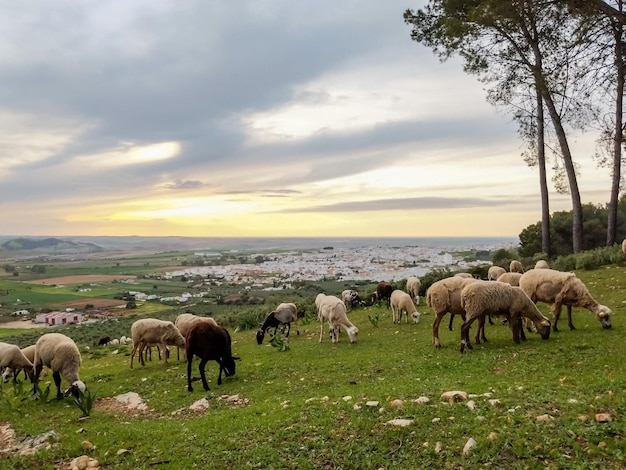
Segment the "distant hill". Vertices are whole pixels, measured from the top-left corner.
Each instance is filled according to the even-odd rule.
[[[105,250],[101,247],[92,243],[76,241],[64,240],[57,238],[31,239],[30,238],[16,238],[7,241],[0,245],[1,249],[8,252],[23,251],[42,251],[48,253],[97,253]]]

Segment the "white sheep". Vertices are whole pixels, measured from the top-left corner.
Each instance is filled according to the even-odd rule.
[[[495,281],[501,275],[507,271],[503,268],[499,266],[491,266],[488,270],[488,280],[492,280]]]
[[[452,330],[452,321],[455,315],[461,315],[465,320],[465,312],[461,305],[461,292],[464,287],[470,283],[477,282],[482,282],[472,278],[468,278],[453,276],[434,282],[428,289],[426,295],[427,301],[427,305],[432,308],[436,316],[433,326],[432,342],[437,349],[441,347],[438,335],[439,326],[444,315],[449,312],[451,316],[448,329]]]
[[[168,365],[167,345],[174,345],[180,348],[184,348],[185,340],[173,322],[151,318],[136,320],[131,327],[131,336],[133,344],[133,348],[131,352],[131,360],[130,367],[133,368],[133,358],[137,352],[139,355],[139,360],[142,365],[146,365],[143,356],[143,351],[148,345],[157,344],[164,352],[164,365]]]
[[[497,278],[498,283],[499,282],[503,282],[513,286],[519,286],[519,279],[521,278],[522,274],[518,272],[505,272]]]
[[[550,269],[548,264],[547,261],[543,260],[538,260],[535,265],[535,269]]]
[[[340,327],[343,327],[347,333],[351,343],[357,342],[359,329],[349,321],[347,314],[346,307],[342,300],[335,296],[330,296],[323,294],[318,294],[315,301],[318,313],[318,319],[321,325],[320,336],[319,342],[322,342],[324,327],[324,322],[327,321],[329,325],[331,339],[332,343],[337,343],[339,339],[339,335]]]
[[[300,333],[297,326],[297,306],[293,303],[280,303],[273,311],[269,313],[260,329],[256,332],[256,340],[259,345],[263,343],[264,338],[266,331],[274,327],[274,331],[272,337],[276,334],[278,327],[283,326],[281,327],[287,326],[287,330],[286,337],[288,337],[290,333],[291,322],[296,323],[296,331],[299,336]]]
[[[120,337],[119,342],[120,345],[124,345],[129,344],[129,339],[125,336],[124,335]]]
[[[575,329],[571,316],[572,307],[581,307],[590,310],[605,329],[611,328],[611,319],[612,313],[611,309],[598,303],[591,295],[584,283],[573,273],[547,269],[535,269],[525,272],[520,279],[519,285],[524,291],[535,303],[542,302],[549,305],[553,316],[553,330],[558,331],[557,325],[563,305],[567,306],[568,314],[568,325],[571,331]]]
[[[42,368],[45,366],[52,370],[55,384],[57,388],[57,399],[63,398],[63,394],[61,391],[61,376],[72,385],[65,394],[71,393],[78,397],[78,391],[85,392],[86,388],[85,384],[79,379],[79,371],[82,361],[80,352],[77,346],[73,340],[67,336],[59,333],[47,333],[40,337],[35,344],[34,369],[34,382],[36,388]]]
[[[17,376],[20,370],[24,370],[25,374],[26,374],[33,379],[33,371],[34,369],[32,361],[26,357],[18,346],[8,343],[0,342],[0,371],[2,371],[2,379],[4,383],[8,382],[12,374],[15,382],[17,382]]]
[[[406,285],[406,291],[410,296],[413,301],[414,301],[415,305],[419,305],[420,299],[420,294],[421,282],[419,278],[415,276],[411,276],[407,278]]]
[[[473,278],[474,277],[471,273],[465,272],[459,272],[454,274],[455,277],[469,278]]]
[[[420,314],[417,310],[410,295],[402,290],[396,289],[391,294],[390,302],[392,313],[393,323],[400,323],[403,312],[406,313],[406,323],[408,323],[409,314],[413,318],[413,323],[417,324],[420,319]]]
[[[195,323],[203,321],[207,321],[217,326],[217,322],[211,317],[204,317],[189,313],[185,313],[177,316],[174,323],[176,327],[179,331],[183,337],[186,337],[188,332]]]
[[[510,263],[509,271],[513,273],[524,273],[524,271],[523,266],[521,262],[517,260],[512,260]]]
[[[467,314],[461,329],[461,340],[460,351],[464,352],[465,348],[472,349],[469,337],[469,331],[471,324],[479,318],[479,327],[475,339],[478,344],[482,335],[482,340],[486,341],[484,334],[484,323],[486,315],[505,315],[508,319],[513,332],[513,339],[518,344],[521,338],[525,339],[521,322],[523,316],[531,319],[543,339],[548,339],[550,334],[550,321],[542,315],[533,302],[524,292],[521,288],[501,282],[474,282],[464,287],[461,293],[461,305]]]

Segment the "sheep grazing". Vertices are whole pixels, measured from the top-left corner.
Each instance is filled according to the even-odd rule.
[[[98,341],[98,346],[106,345],[111,342],[111,337],[109,336],[103,336],[105,337],[101,337]]]
[[[226,329],[218,325],[211,322],[196,322],[188,331],[185,341],[185,349],[187,361],[187,383],[189,392],[193,391],[191,380],[191,368],[194,355],[200,359],[199,370],[204,390],[210,389],[205,376],[205,369],[206,363],[210,360],[215,360],[219,365],[218,385],[222,385],[222,372],[228,377],[234,375],[236,369],[235,362],[238,358],[232,355],[231,337]]]
[[[65,394],[71,393],[78,398],[79,392],[84,392],[86,388],[85,384],[80,380],[78,372],[82,361],[80,352],[74,341],[69,337],[59,333],[48,333],[40,337],[35,344],[34,369],[34,374],[35,394],[41,371],[44,366],[52,370],[55,384],[57,388],[57,398],[60,399],[65,395],[61,392],[61,376],[72,385]]]
[[[464,352],[465,348],[472,349],[469,337],[469,330],[471,325],[476,319],[480,319],[480,325],[475,339],[478,344],[482,332],[484,341],[484,321],[486,315],[505,315],[509,320],[509,324],[512,328],[514,341],[518,344],[523,335],[521,324],[522,317],[531,318],[543,340],[548,339],[550,334],[550,321],[542,315],[533,302],[524,292],[521,288],[500,282],[474,282],[464,287],[461,293],[461,305],[466,313],[466,318],[461,328],[461,340],[460,351]]]
[[[34,367],[32,361],[25,356],[18,346],[8,343],[0,342],[0,370],[2,370],[2,380],[4,383],[8,382],[12,374],[15,383],[17,383],[17,374],[22,370],[31,378],[31,382],[34,378],[33,375]]]
[[[376,291],[373,296],[373,301],[385,301],[388,307],[390,306],[390,298],[391,294],[394,290],[392,286],[386,282],[381,282],[377,284]]]
[[[217,326],[217,322],[211,317],[205,317],[199,316],[189,313],[185,313],[177,316],[174,323],[176,327],[184,338],[192,326],[197,322],[206,321],[211,323]],[[180,359],[179,354],[181,348],[177,348],[177,359]],[[159,352],[159,360],[160,358],[160,349]]]
[[[279,326],[287,326],[286,338],[289,336],[291,322],[296,323],[296,331],[299,336],[300,333],[297,327],[297,306],[293,303],[280,303],[275,310],[269,313],[260,329],[256,332],[256,340],[260,346],[263,342],[265,334],[269,329],[274,328],[273,337],[276,333]]]
[[[449,312],[451,316],[448,329],[452,330],[452,321],[455,315],[461,315],[465,321],[465,312],[461,305],[461,291],[467,285],[474,282],[482,282],[472,278],[467,278],[454,276],[434,282],[429,288],[426,293],[427,305],[433,309],[436,316],[433,326],[432,342],[437,349],[441,347],[438,335],[439,326],[444,315]]]
[[[421,282],[419,278],[414,276],[407,277],[406,286],[406,292],[409,294],[415,305],[419,305],[420,299],[420,292]]]
[[[347,311],[349,311],[355,306],[360,305],[358,306],[364,305],[360,297],[358,291],[350,289],[344,290],[341,294],[341,298],[344,303],[346,307]]]
[[[501,275],[507,271],[503,268],[499,266],[491,266],[488,270],[488,280],[492,280],[495,281]]]
[[[133,368],[133,360],[136,353],[138,353],[140,363],[144,366],[143,352],[146,347],[153,344],[159,345],[162,350],[166,352],[166,345],[173,345],[182,348],[185,346],[185,339],[175,325],[170,321],[165,321],[151,318],[136,320],[131,327],[131,335],[133,344],[133,348],[131,352],[131,358],[130,367]],[[168,354],[164,352],[164,365],[168,365]]]
[[[322,294],[318,294],[315,301],[318,313],[318,319],[321,325],[319,342],[322,342],[324,327],[324,322],[327,321],[329,325],[331,339],[332,343],[338,343],[339,337],[340,327],[343,327],[347,333],[351,343],[357,342],[358,336],[358,328],[350,322],[347,316],[345,304],[338,297]]]
[[[413,318],[413,323],[417,324],[420,319],[420,314],[417,310],[410,295],[402,290],[396,289],[391,294],[390,302],[392,313],[393,323],[400,323],[403,312],[406,314],[406,323],[408,323],[409,315]]]
[[[543,260],[538,260],[535,265],[535,268],[533,269],[550,269],[548,264],[547,261]]]
[[[553,317],[553,331],[558,331],[557,325],[563,305],[567,306],[568,316],[568,325],[571,331],[575,329],[571,316],[572,307],[581,307],[590,310],[605,329],[612,328],[611,319],[612,313],[611,309],[598,303],[591,295],[584,283],[573,273],[547,269],[536,269],[525,272],[520,279],[519,285],[534,303],[541,302],[549,304]]]
[[[512,286],[519,286],[519,279],[521,278],[522,274],[518,272],[505,272],[497,278],[497,281],[506,283]]]
[[[517,260],[512,260],[510,263],[509,271],[513,273],[524,273],[524,271],[523,266],[521,262]]]

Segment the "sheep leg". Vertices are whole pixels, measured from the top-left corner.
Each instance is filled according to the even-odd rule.
[[[485,325],[485,317],[486,316],[482,315],[479,317],[478,324],[478,328],[475,337],[475,342],[476,344],[480,344],[482,337],[483,342],[487,342],[484,331]]]
[[[562,305],[559,303],[555,303],[552,307],[552,312],[554,320],[553,331],[557,333],[558,329],[557,324],[561,313]]]
[[[571,331],[576,329],[573,324],[572,321],[572,307],[569,305],[567,305],[568,321],[568,325]]]
[[[63,395],[61,391],[61,376],[59,371],[55,371],[57,372],[53,372],[53,376],[54,382],[57,388],[57,399],[59,400],[63,398]]]
[[[288,338],[290,333],[290,323],[287,323],[286,326],[287,329],[286,336],[284,337]]]
[[[133,366],[133,361],[134,357],[139,345],[138,343],[134,343],[133,346],[131,353],[131,358],[130,367],[132,370]]]
[[[476,317],[464,322],[461,327],[461,340],[460,351],[462,354],[465,350],[465,348],[469,349],[473,349],[469,339],[469,333],[470,327],[473,322],[476,318]]]
[[[222,373],[224,369],[222,362],[218,361],[217,360],[219,367],[218,382],[218,386],[222,384]]]
[[[162,342],[161,345],[163,348],[164,365],[167,366],[168,364],[168,352],[166,343]],[[158,345],[157,348],[159,348]],[[160,357],[159,358],[160,360]]]
[[[325,320],[321,319],[321,326],[319,342],[321,343],[322,342],[324,327],[324,321]]]
[[[192,359],[193,355],[190,355],[187,360],[187,373],[188,391],[191,392],[193,391],[191,376],[192,363]]]
[[[442,319],[446,312],[442,312],[444,313],[438,313],[433,323],[433,327],[432,340],[433,343],[436,348],[441,348],[441,346],[438,335],[438,330]],[[453,316],[453,314],[450,315]]]
[[[201,377],[203,387],[205,391],[206,391],[210,390],[209,386],[206,380],[205,369],[206,364],[208,361],[208,359],[201,359],[199,366],[199,370]],[[218,383],[219,385],[219,380]]]

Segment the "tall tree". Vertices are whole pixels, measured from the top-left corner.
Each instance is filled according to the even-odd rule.
[[[577,96],[575,89],[583,71],[575,66],[572,55],[576,50],[571,39],[574,28],[571,16],[565,8],[556,1],[520,0],[431,0],[425,8],[416,11],[408,10],[404,13],[405,22],[413,26],[411,38],[429,47],[444,60],[456,53],[465,59],[465,71],[479,75],[485,81],[491,81],[503,90],[532,85],[547,110],[558,144],[569,186],[572,204],[572,243],[574,252],[582,251],[583,243],[583,215],[576,170],[565,129],[568,119],[578,119],[584,108],[580,100],[572,99]],[[506,81],[498,78],[507,77]]]

